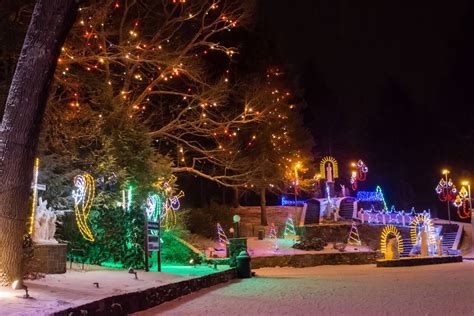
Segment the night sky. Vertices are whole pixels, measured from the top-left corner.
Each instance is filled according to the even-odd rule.
[[[300,85],[304,89],[306,102],[305,120],[317,143],[316,151],[318,155],[332,154],[348,172],[350,160],[362,158],[369,166],[369,178],[359,189],[372,190],[377,183],[382,186],[390,203],[406,209],[414,206],[418,209],[430,208],[438,217],[445,217],[446,205],[438,203],[434,189],[441,176],[441,168],[448,168],[458,187],[462,178],[469,178],[474,167],[471,158],[474,148],[474,133],[470,125],[473,119],[474,87],[472,78],[474,74],[474,5],[472,1],[462,0],[450,2],[423,1],[409,2],[388,1],[310,0],[302,1],[277,0],[261,1],[256,30],[275,45],[277,51],[292,68]]]

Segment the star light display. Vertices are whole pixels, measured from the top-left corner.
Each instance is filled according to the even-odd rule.
[[[74,201],[75,212],[76,220],[77,225],[81,234],[83,238],[91,242],[94,242],[94,237],[89,227],[87,222],[95,195],[95,185],[94,178],[90,174],[86,173],[82,175],[77,175],[74,179],[74,186],[77,188],[72,191],[72,197]]]

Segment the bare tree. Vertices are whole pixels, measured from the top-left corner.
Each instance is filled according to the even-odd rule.
[[[70,113],[89,110],[91,116],[104,118],[112,116],[142,124],[147,127],[150,137],[155,140],[155,148],[161,153],[174,159],[173,173],[189,172],[227,186],[241,186],[247,183],[248,165],[232,158],[238,154],[227,146],[247,126],[264,119],[265,105],[260,108],[249,103],[232,101],[231,94],[233,86],[228,64],[238,49],[225,38],[229,31],[249,23],[252,11],[252,1],[203,0],[183,2],[165,1],[126,1],[122,7],[115,1],[103,0],[82,9],[78,21],[63,48],[56,74],[57,91],[51,103],[56,108],[50,110],[67,119]]]
[[[29,199],[33,165],[40,127],[47,99],[49,86],[53,77],[60,49],[74,21],[77,9],[77,0],[38,0],[36,4],[12,81],[6,104],[3,118],[0,128],[0,172],[2,180],[0,184],[0,250],[0,266],[3,283],[9,283],[15,280],[22,281],[22,243],[29,210]]]

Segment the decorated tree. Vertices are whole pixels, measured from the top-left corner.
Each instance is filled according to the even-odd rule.
[[[245,175],[247,182],[242,188],[257,192],[260,196],[261,216],[261,225],[267,225],[266,210],[266,192],[279,193],[285,192],[290,186],[293,192],[297,190],[307,190],[311,189],[309,182],[303,180],[303,176],[312,164],[312,149],[314,144],[311,135],[303,126],[301,111],[304,103],[297,93],[287,87],[287,81],[284,77],[284,73],[277,67],[270,67],[264,78],[250,81],[244,87],[243,97],[249,104],[266,109],[265,120],[246,127],[241,130],[242,137],[230,144],[237,155],[231,157],[235,163],[246,165],[248,169]],[[249,106],[248,111],[255,110]]]
[[[55,90],[51,97],[47,115],[51,123],[46,126],[44,148],[55,147],[52,153],[60,151],[59,155],[77,157],[77,165],[92,166],[85,161],[96,161],[99,156],[105,163],[92,163],[93,167],[105,177],[115,174],[123,178],[136,174],[129,167],[128,159],[149,162],[153,156],[139,157],[144,147],[149,147],[161,163],[154,166],[174,173],[189,172],[227,186],[246,184],[245,167],[227,158],[229,153],[222,143],[236,136],[240,127],[261,120],[263,111],[249,112],[244,104],[234,104],[229,101],[232,85],[228,65],[229,59],[238,51],[231,45],[226,45],[225,33],[248,22],[252,9],[251,1],[195,1],[189,2],[157,1],[113,1],[101,0],[81,9],[80,17],[63,48],[56,77]],[[139,173],[156,176],[149,165],[138,168]],[[122,141],[127,136],[133,136],[133,143]],[[143,146],[138,143],[141,137]]]
[[[357,226],[355,222],[352,222],[350,230],[348,237],[347,244],[350,245],[360,246],[361,244],[361,242]]]

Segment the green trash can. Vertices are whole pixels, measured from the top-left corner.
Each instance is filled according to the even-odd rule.
[[[250,261],[251,263],[251,258],[247,252],[248,251],[241,251],[239,255],[236,258],[236,265],[237,273],[239,278],[252,278],[251,267]]]

